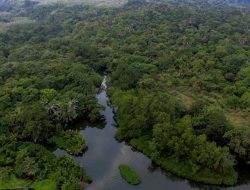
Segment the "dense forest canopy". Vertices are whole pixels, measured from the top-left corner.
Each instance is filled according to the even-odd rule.
[[[117,139],[127,141],[137,149],[143,152],[163,168],[183,177],[196,181],[213,184],[235,185],[239,179],[235,167],[240,163],[250,164],[250,28],[250,9],[248,5],[240,6],[231,6],[235,1],[203,1],[199,0],[165,1],[130,0],[123,5],[111,7],[112,1],[96,7],[86,3],[74,5],[58,3],[46,4],[33,1],[20,1],[0,0],[0,171],[0,187],[7,188],[15,182],[20,186],[38,189],[44,183],[56,189],[80,189],[85,175],[84,170],[68,157],[56,157],[44,147],[54,141],[62,147],[62,139],[70,142],[70,138],[78,135],[73,130],[75,121],[82,120],[97,122],[101,120],[99,112],[102,108],[96,103],[95,95],[101,83],[103,73],[108,73],[109,94],[116,111],[117,129]],[[75,137],[77,146],[85,143],[83,139]],[[236,1],[241,4],[247,1]]]

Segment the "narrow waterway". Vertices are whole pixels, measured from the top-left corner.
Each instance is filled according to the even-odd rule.
[[[82,157],[72,157],[85,168],[86,173],[93,178],[93,183],[86,186],[85,190],[186,190],[195,189],[214,190],[221,189],[250,190],[250,185],[243,185],[231,188],[223,188],[212,186],[207,186],[194,183],[188,181],[177,177],[162,171],[159,167],[155,167],[152,163],[151,160],[141,153],[134,150],[123,142],[121,143],[117,142],[114,137],[116,131],[113,111],[109,103],[109,99],[106,92],[107,87],[106,84],[106,78],[103,79],[101,91],[97,94],[98,103],[105,107],[101,114],[105,117],[106,125],[104,129],[95,128],[95,126],[89,126],[82,130],[80,134],[84,135],[88,145],[88,150]],[[121,164],[128,164],[137,171],[143,181],[140,185],[134,186],[127,184],[121,177],[119,173],[118,166]],[[58,155],[66,154],[66,152],[58,148],[55,152]]]

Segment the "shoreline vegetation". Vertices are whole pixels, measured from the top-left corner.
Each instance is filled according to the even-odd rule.
[[[192,167],[193,167],[189,160],[185,161],[182,161],[178,160],[174,157],[155,157],[154,153],[152,149],[150,149],[150,137],[148,136],[144,136],[137,139],[132,139],[129,143],[132,147],[141,152],[147,156],[159,166],[164,170],[170,172],[175,175],[192,181],[206,184],[217,185],[222,185],[231,186],[236,184],[237,182],[237,174],[234,170],[226,171],[226,173],[222,174],[217,173],[210,170],[205,170],[207,169],[202,170],[194,171]]]
[[[7,151],[9,155],[8,159],[4,159],[1,155],[0,164],[6,167],[0,167],[0,189],[32,188],[36,190],[45,190],[44,189],[56,190],[60,187],[62,189],[71,189],[74,187],[77,189],[82,189],[82,184],[86,182],[83,180],[85,175],[86,175],[82,167],[81,167],[71,158],[67,156],[63,156],[59,157],[55,155],[42,146],[37,144],[34,144],[30,142],[21,142],[15,141],[13,137],[12,139],[6,137],[0,136],[0,146],[1,144],[0,153]],[[43,167],[43,170],[39,169]]]
[[[210,1],[198,0],[168,1],[162,0],[94,0],[99,7],[82,4],[46,4],[40,5],[34,0],[9,0],[1,1],[0,10],[0,161],[0,185],[11,186],[34,185],[36,190],[43,186],[60,189],[80,189],[85,174],[82,167],[68,156],[56,157],[44,147],[51,142],[73,154],[81,154],[87,147],[83,138],[76,132],[70,131],[74,122],[80,119],[92,122],[100,121],[100,107],[96,99],[96,90],[100,85],[102,80],[101,73],[109,73],[109,92],[113,105],[116,109],[117,137],[120,140],[130,141],[133,146],[147,155],[164,169],[184,178],[209,184],[228,185],[236,185],[238,179],[235,168],[239,160],[247,164],[250,163],[250,58],[250,40],[249,31],[250,15],[249,6],[237,7],[225,4],[217,4],[217,0]],[[122,6],[106,8],[100,5],[120,4],[122,2],[128,2]],[[44,2],[55,2],[55,0],[40,0]]]
[[[165,105],[159,102],[157,95],[149,95],[143,98],[140,93],[146,92],[124,92],[123,96],[120,91],[111,87],[109,92],[114,107],[118,107],[116,114],[117,129],[116,138],[120,141],[126,140],[132,147],[145,154],[164,170],[168,171],[178,176],[195,182],[199,182],[204,184],[233,186],[237,184],[238,180],[238,175],[234,168],[235,163],[235,159],[229,151],[228,147],[222,146],[218,146],[214,141],[210,142],[206,136],[202,134],[196,136],[193,128],[195,116],[191,115],[191,111],[186,109],[180,101],[166,94],[161,94],[161,98],[165,98]],[[211,107],[206,110],[206,119],[209,125],[219,125],[228,128],[232,127],[219,108]],[[167,122],[158,117],[157,115],[165,116],[166,117],[174,117]],[[169,112],[169,102],[177,107]],[[141,118],[148,118],[149,122],[143,123]],[[156,111],[151,109],[155,106],[159,108]],[[134,113],[138,114],[135,118]],[[155,121],[159,123],[154,124]]]
[[[84,138],[78,131],[70,130],[66,130],[55,135],[48,141],[53,144],[57,147],[63,149],[68,152],[68,153],[73,155],[78,156],[82,154],[87,150],[87,146]]]

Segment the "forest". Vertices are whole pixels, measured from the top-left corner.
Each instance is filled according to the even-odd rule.
[[[219,1],[186,0],[178,1],[161,1],[129,0],[126,4],[118,6],[96,6],[85,4],[41,4],[27,0],[20,4],[9,1],[0,2],[0,25],[0,189],[8,189],[20,187],[27,187],[39,190],[43,188],[69,190],[82,189],[88,181],[88,175],[74,160],[67,156],[57,157],[47,147],[53,145],[64,149],[73,154],[81,154],[87,145],[74,126],[80,119],[94,124],[103,120],[99,114],[102,107],[98,104],[95,96],[101,84],[103,74],[108,76],[108,93],[115,111],[117,126],[117,140],[126,142],[149,157],[162,168],[186,179],[207,184],[226,185],[230,186],[238,183],[238,172],[236,168],[239,164],[250,165],[250,7],[246,5],[232,6]]]

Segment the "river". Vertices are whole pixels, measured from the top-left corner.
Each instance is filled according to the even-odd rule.
[[[106,78],[104,78],[100,92],[98,93],[96,97],[98,101],[105,109],[100,113],[105,117],[106,124],[105,128],[101,129],[94,126],[88,126],[84,129],[80,131],[87,141],[88,149],[82,156],[78,157],[72,156],[77,162],[85,168],[86,173],[92,177],[93,183],[86,186],[85,190],[188,190],[192,189],[209,190],[225,189],[236,190],[250,190],[250,185],[246,184],[240,185],[235,187],[227,188],[218,187],[214,186],[210,186],[194,183],[184,179],[179,178],[169,173],[163,171],[158,167],[154,166],[151,161],[151,160],[141,153],[134,150],[128,145],[125,143],[116,141],[114,137],[116,132],[114,116],[113,110],[109,104],[109,99],[106,92],[107,87],[106,82]],[[121,177],[119,173],[118,166],[121,164],[126,164],[132,167],[140,175],[142,182],[140,185],[134,186],[127,184]],[[68,154],[63,150],[57,149],[54,154],[61,155]]]

